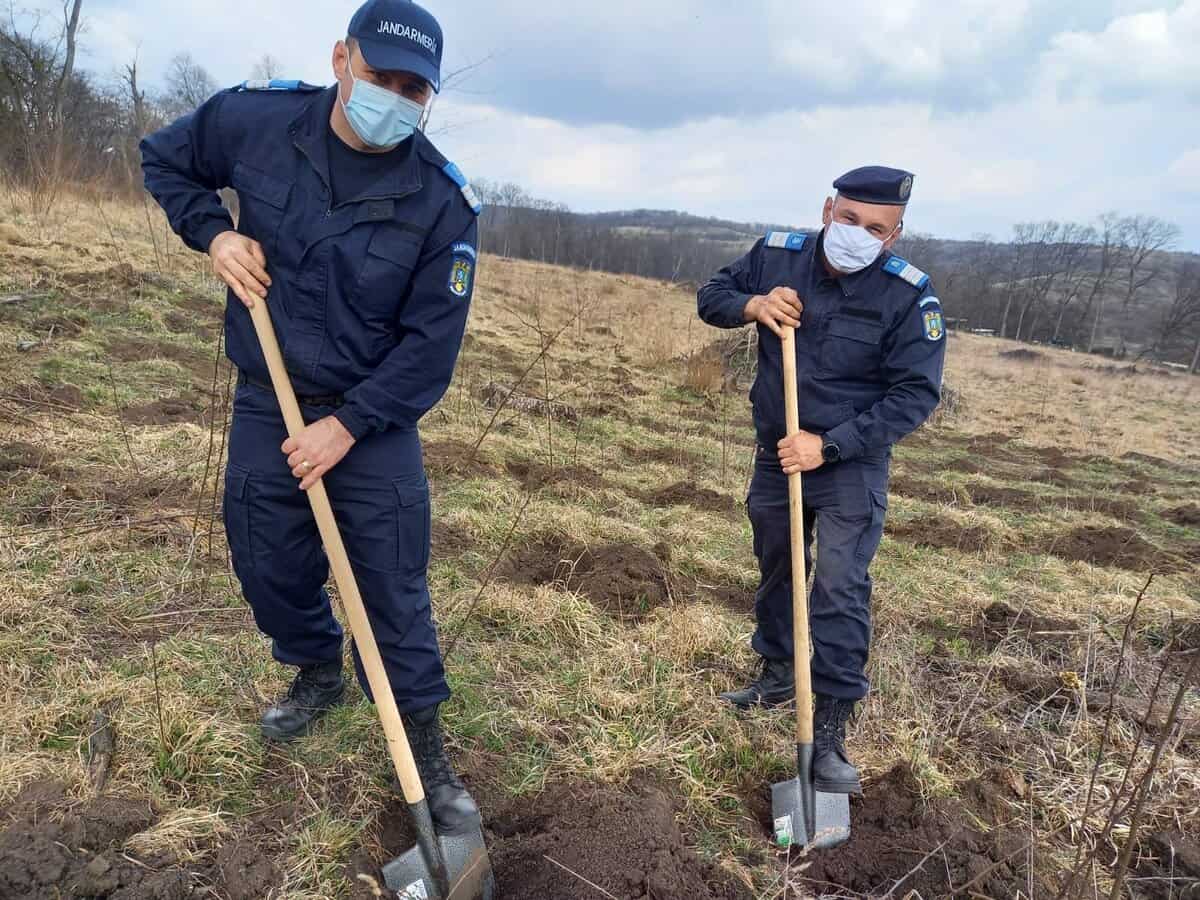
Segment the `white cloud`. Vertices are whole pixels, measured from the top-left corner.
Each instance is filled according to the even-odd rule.
[[[1200,193],[1200,146],[1182,154],[1174,160],[1168,168],[1167,174],[1171,181],[1172,186],[1180,190],[1195,193]]]

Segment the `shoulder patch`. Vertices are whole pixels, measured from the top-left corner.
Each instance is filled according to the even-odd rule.
[[[482,211],[482,205],[476,193],[459,168],[452,162],[448,162],[442,170],[459,188],[464,198],[477,217]]]
[[[883,266],[884,271],[905,281],[919,289],[923,289],[929,282],[929,276],[925,273],[898,256],[891,256]]]
[[[922,312],[922,325],[925,338],[932,343],[938,341],[944,336],[945,330],[943,317],[939,307],[934,305]]]
[[[234,89],[239,92],[253,91],[300,92],[307,92],[323,90],[320,86],[309,84],[299,80],[289,80],[277,79],[265,80],[259,79],[257,80],[248,80],[243,82]]]
[[[764,240],[764,246],[772,248],[784,249],[795,251],[802,249],[807,238],[807,234],[799,232],[768,231]]]

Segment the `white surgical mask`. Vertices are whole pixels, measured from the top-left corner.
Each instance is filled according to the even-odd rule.
[[[419,124],[424,111],[424,106],[387,89],[356,77],[348,61],[347,66],[354,83],[349,102],[342,101],[343,108],[350,125],[361,140],[373,148],[382,149],[394,147],[412,135]]]
[[[863,270],[874,262],[882,252],[884,243],[895,233],[895,229],[885,239],[879,239],[860,226],[851,225],[831,220],[825,231],[823,247],[828,262],[838,271],[849,274]]]

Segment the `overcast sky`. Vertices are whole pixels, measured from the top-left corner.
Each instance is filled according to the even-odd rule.
[[[812,224],[836,174],[858,165],[880,162],[916,172],[908,227],[950,238],[986,232],[1006,239],[1014,222],[1045,218],[1087,220],[1109,209],[1160,215],[1185,229],[1181,248],[1200,252],[1200,0],[820,0],[609,0],[603,3],[542,0],[427,0],[445,30],[445,71],[478,63],[469,78],[440,98],[433,125],[435,143],[471,177],[517,181],[532,193],[584,211],[641,207],[668,208],[737,219]],[[353,0],[85,0],[81,63],[103,77],[137,54],[146,78],[160,79],[172,54],[189,50],[223,86],[241,82],[264,52],[281,59],[287,76],[327,84],[330,52],[357,5]],[[50,0],[18,0],[18,6],[62,8]]]

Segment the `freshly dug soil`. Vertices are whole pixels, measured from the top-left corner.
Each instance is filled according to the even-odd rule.
[[[625,444],[621,447],[625,455],[633,462],[641,462],[658,463],[680,467],[692,467],[702,464],[703,458],[682,446],[660,447],[661,446],[647,447]]]
[[[87,898],[91,900],[178,900],[211,895],[202,885],[215,884],[227,900],[262,900],[282,881],[276,866],[251,840],[231,841],[218,849],[214,865],[193,873],[168,858],[134,858],[123,846],[127,840],[153,826],[158,819],[146,800],[106,796],[72,807],[65,800],[65,786],[55,782],[34,782],[27,786],[0,816],[0,896],[6,900],[45,900],[49,898]]]
[[[623,791],[612,787],[560,785],[550,786],[534,799],[519,798],[490,820],[489,850],[497,880],[497,896],[503,900],[579,900],[584,897],[609,895],[622,900],[747,900],[751,896],[688,847],[675,821],[675,811],[667,793],[652,783],[635,783]],[[603,889],[597,892],[587,881]]]
[[[915,891],[922,898],[948,897],[1024,844],[1020,828],[999,828],[987,835],[973,828],[967,807],[960,802],[937,800],[926,803],[919,797],[910,769],[902,764],[865,788],[865,796],[851,803],[851,841],[831,853],[814,853],[803,861],[809,865],[802,877],[814,893],[836,893],[838,888],[877,898],[894,889],[890,896],[905,897]],[[1025,852],[1019,852],[972,888],[979,895],[1011,898],[1020,890],[1028,890]],[[992,820],[1004,805],[1001,789],[989,781],[969,786],[966,796],[986,799],[987,809],[978,810],[981,818]]]
[[[1181,571],[1186,564],[1184,560],[1147,542],[1131,529],[1123,527],[1085,526],[1063,534],[1051,535],[1030,544],[1029,550],[1056,556],[1066,560],[1087,562],[1099,566],[1120,568],[1140,572],[1146,571],[1171,572]]]
[[[654,608],[669,603],[672,598],[669,576],[662,560],[648,550],[626,543],[609,544],[592,549],[556,535],[543,535],[511,554],[502,572],[508,580],[517,583],[560,586],[567,590],[582,593],[603,609],[622,617],[639,618]]]
[[[698,510],[722,513],[732,513],[736,511],[738,504],[732,497],[718,493],[708,488],[697,487],[687,482],[679,482],[668,487],[644,493],[639,496],[643,501],[657,507],[682,506],[690,506]]]
[[[1043,643],[1059,644],[1073,640],[1086,638],[1086,629],[1080,622],[1037,615],[1027,608],[1023,610],[998,600],[984,609],[979,626],[985,645],[992,647],[1001,640],[1011,637],[1023,639],[1032,645]]]
[[[472,445],[464,442],[456,441],[435,441],[425,444],[423,449],[425,466],[431,476],[449,474],[468,476],[494,473],[495,468],[481,448],[477,454]]]
[[[193,895],[187,874],[170,866],[160,870],[138,866],[124,857],[120,848],[125,840],[151,826],[156,818],[145,801],[106,797],[66,814],[59,822],[50,817],[54,807],[27,796],[28,787],[13,805],[17,812],[0,835],[0,896],[10,900],[41,900],[52,897],[120,898],[124,900],[179,900]],[[44,785],[32,789],[44,792]]]
[[[73,411],[81,408],[85,401],[82,391],[73,385],[58,385],[51,387],[38,383],[32,384],[19,384],[4,390],[4,396],[23,407],[36,410],[47,409],[65,411]]]
[[[0,477],[25,470],[35,471],[52,469],[55,459],[55,454],[47,448],[34,445],[27,442],[17,441],[0,445]]]
[[[1190,527],[1200,527],[1200,504],[1185,504],[1165,511],[1163,517],[1175,524]]]
[[[1177,831],[1151,834],[1140,849],[1144,851],[1134,858],[1138,860],[1134,875],[1138,880],[1140,895],[1151,900],[1200,900],[1200,844]]]
[[[567,465],[551,466],[541,462],[526,460],[515,460],[507,463],[505,467],[507,472],[519,480],[526,491],[535,491],[547,485],[564,484],[591,489],[602,488],[604,483],[600,475],[591,469],[577,465]]]
[[[1036,351],[1021,348],[1002,352],[998,354],[1002,358],[1013,360],[1030,360],[1041,359],[1043,355]]]
[[[156,400],[152,402],[128,408],[122,411],[122,417],[126,423],[137,425],[162,425],[184,423],[203,423],[205,411],[199,398],[195,395]]]
[[[937,549],[952,549],[964,552],[982,552],[993,543],[993,533],[983,525],[962,526],[956,523],[935,517],[923,517],[916,519],[887,525],[884,530],[887,536],[923,547]]]

